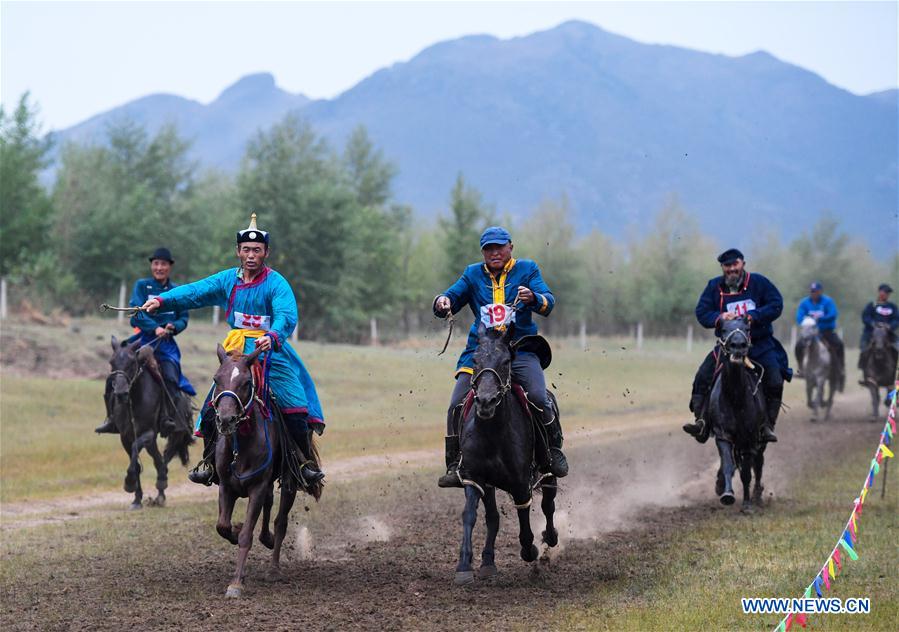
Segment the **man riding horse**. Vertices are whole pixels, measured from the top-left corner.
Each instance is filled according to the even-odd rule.
[[[764,369],[763,381],[767,412],[767,422],[761,428],[760,440],[764,442],[776,442],[777,438],[773,431],[781,407],[784,379],[790,381],[792,377],[787,355],[780,342],[774,338],[772,324],[781,314],[783,307],[782,296],[772,282],[760,274],[746,271],[743,253],[736,249],[728,249],[717,258],[724,274],[710,280],[699,299],[695,312],[698,321],[704,328],[717,329],[720,322],[746,317],[750,324],[751,346],[748,357]],[[694,379],[690,407],[696,421],[684,425],[682,429],[702,443],[707,440],[709,433],[703,418],[706,401],[714,382],[718,354],[713,350],[703,361]]]
[[[176,287],[147,300],[141,308],[151,313],[161,308],[178,311],[217,305],[225,308],[228,322],[232,328],[222,344],[228,353],[249,354],[256,348],[269,353],[269,387],[293,440],[307,458],[311,453],[311,432],[323,433],[324,419],[314,383],[300,357],[287,341],[297,323],[297,306],[292,288],[282,275],[264,264],[269,252],[269,233],[257,228],[255,212],[248,228],[237,232],[237,255],[241,266],[227,269],[202,280]],[[205,444],[203,461],[188,475],[191,481],[207,485],[213,483],[215,474],[211,461],[214,444],[210,439],[212,424],[203,423],[200,428]],[[325,475],[307,462],[301,472],[308,483],[315,483]],[[204,422],[210,417],[205,408],[200,414]]]
[[[888,284],[881,284],[878,288],[878,295],[876,300],[869,303],[862,312],[862,320],[864,324],[864,328],[860,341],[860,354],[857,368],[864,370],[868,355],[870,343],[875,326],[884,326],[888,328],[890,333],[890,339],[894,348],[899,352],[899,337],[897,337],[897,328],[899,328],[899,308],[893,303],[888,300],[893,290]],[[860,385],[866,385],[865,381],[860,381]]]
[[[839,373],[839,378],[835,389],[842,392],[845,378],[844,345],[836,331],[836,324],[838,316],[838,311],[834,300],[823,293],[823,285],[816,281],[809,286],[809,296],[802,300],[797,308],[796,323],[801,326],[805,318],[812,318],[815,322],[819,334],[829,350],[836,356]],[[805,347],[800,340],[796,345],[794,351],[799,365],[797,375],[801,377],[803,370],[803,359]]]
[[[447,417],[447,435],[445,441],[445,456],[447,471],[438,481],[439,487],[462,487],[459,471],[460,450],[459,437],[459,413],[465,398],[472,386],[473,358],[478,342],[478,323],[489,316],[489,306],[498,305],[512,306],[515,311],[514,342],[537,333],[537,325],[532,318],[533,312],[547,317],[556,303],[550,290],[543,280],[538,266],[534,261],[512,258],[513,246],[510,234],[502,227],[489,227],[483,233],[479,241],[485,262],[470,264],[458,280],[442,294],[436,296],[431,307],[438,318],[459,312],[468,304],[474,317],[466,346],[457,363],[456,378]],[[548,470],[554,477],[565,477],[568,472],[567,460],[562,451],[562,432],[553,401],[547,391],[539,356],[531,351],[517,350],[512,365],[512,379],[520,384],[535,404],[541,408],[549,446]],[[507,302],[515,291],[514,302]]]
[[[179,398],[182,391],[191,396],[197,395],[194,389],[181,370],[181,353],[174,338],[188,327],[188,314],[186,310],[169,310],[152,314],[141,311],[135,312],[130,321],[132,326],[139,329],[139,333],[132,337],[129,342],[140,340],[141,345],[152,345],[167,395],[163,401],[160,431],[165,435],[175,431]],[[171,268],[175,262],[168,248],[160,247],[149,257],[151,277],[140,279],[135,283],[129,305],[138,308],[149,299],[178,286],[170,278]],[[111,386],[107,384],[106,402],[108,418],[94,431],[98,433],[119,433],[111,418],[109,393]]]

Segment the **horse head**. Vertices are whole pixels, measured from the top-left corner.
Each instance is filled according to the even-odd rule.
[[[111,341],[113,353],[110,361],[112,384],[112,393],[118,399],[128,398],[131,386],[136,378],[139,370],[137,352],[140,346],[140,340],[130,343],[126,340],[120,341],[113,335]]]
[[[720,326],[719,343],[732,363],[744,363],[751,347],[750,326],[745,316],[737,319],[721,321]]]
[[[238,424],[249,416],[254,396],[254,385],[251,368],[261,352],[258,348],[249,355],[229,354],[220,343],[217,348],[220,366],[214,377],[214,387],[211,405],[216,412],[216,423],[218,431],[225,436],[232,436]]]
[[[818,330],[817,323],[813,318],[806,316],[800,324],[799,329],[799,337],[800,341],[806,344],[810,343],[814,338],[818,336],[819,331]]]
[[[870,346],[875,355],[879,356],[885,353],[890,346],[890,330],[888,325],[884,323],[876,323],[873,329]]]
[[[487,329],[482,322],[478,328],[478,345],[473,357],[474,363],[474,375],[472,379],[472,387],[475,392],[475,411],[478,418],[489,419],[493,417],[498,406],[511,387],[511,365],[513,354],[511,343],[514,333],[514,323],[510,323],[503,332],[495,328]]]

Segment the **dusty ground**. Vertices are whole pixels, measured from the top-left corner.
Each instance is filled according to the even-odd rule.
[[[733,511],[735,520],[746,519],[733,508],[720,508],[711,491],[716,459],[712,445],[699,446],[672,424],[651,424],[628,431],[583,434],[570,440],[571,475],[561,486],[558,504],[561,546],[545,553],[539,562],[527,565],[518,559],[517,528],[509,500],[502,498],[503,516],[497,554],[500,576],[462,589],[451,585],[460,531],[461,491],[438,491],[433,481],[438,472],[436,451],[395,455],[391,461],[350,459],[329,464],[330,484],[321,503],[299,504],[294,510],[285,565],[286,581],[265,582],[266,549],[256,544],[251,552],[245,597],[237,602],[222,598],[237,551],[214,533],[215,492],[181,486],[171,489],[169,508],[128,513],[122,496],[54,501],[47,505],[4,506],[2,621],[4,629],[120,629],[128,627],[214,629],[494,629],[551,625],[558,607],[585,604],[602,584],[621,586],[621,599],[628,599],[628,586],[639,585],[642,568],[657,564],[656,549],[672,537],[689,537],[692,526],[712,512]],[[793,502],[788,482],[827,449],[832,454],[875,442],[879,427],[850,412],[860,410],[861,395],[845,397],[831,423],[810,425],[803,414],[786,415],[779,427],[780,443],[769,448],[766,472],[767,502]],[[541,523],[536,506],[532,513],[537,534]],[[484,535],[479,521],[476,548]]]

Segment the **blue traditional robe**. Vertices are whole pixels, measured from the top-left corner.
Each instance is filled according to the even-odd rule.
[[[320,424],[318,431],[324,426],[324,416],[314,383],[300,357],[287,341],[297,323],[297,306],[293,291],[285,278],[278,272],[267,267],[250,283],[243,283],[240,268],[230,268],[196,282],[182,285],[162,293],[158,298],[161,302],[161,309],[192,309],[217,305],[225,309],[228,323],[234,329],[262,331],[272,339],[269,384],[280,409],[285,413],[307,413],[309,424]],[[255,349],[255,338],[248,334],[245,340],[244,353],[249,354]]]

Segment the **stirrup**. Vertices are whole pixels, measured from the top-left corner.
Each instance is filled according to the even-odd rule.
[[[455,488],[453,487],[463,488],[462,477],[459,471],[459,464],[454,462],[447,470],[445,474],[438,479],[438,487],[443,488]]]
[[[300,473],[306,486],[310,486],[319,482],[325,478],[325,473],[312,467],[313,461],[307,461],[301,465]]]
[[[98,434],[108,433],[113,434],[119,434],[119,430],[113,421],[108,418],[98,427],[93,431]]]
[[[768,425],[763,425],[760,430],[759,437],[760,441],[764,443],[777,442],[778,440],[772,428]]]
[[[204,458],[192,469],[188,472],[188,480],[194,483],[201,484],[208,487],[209,486],[216,482],[216,472],[214,466]]]

